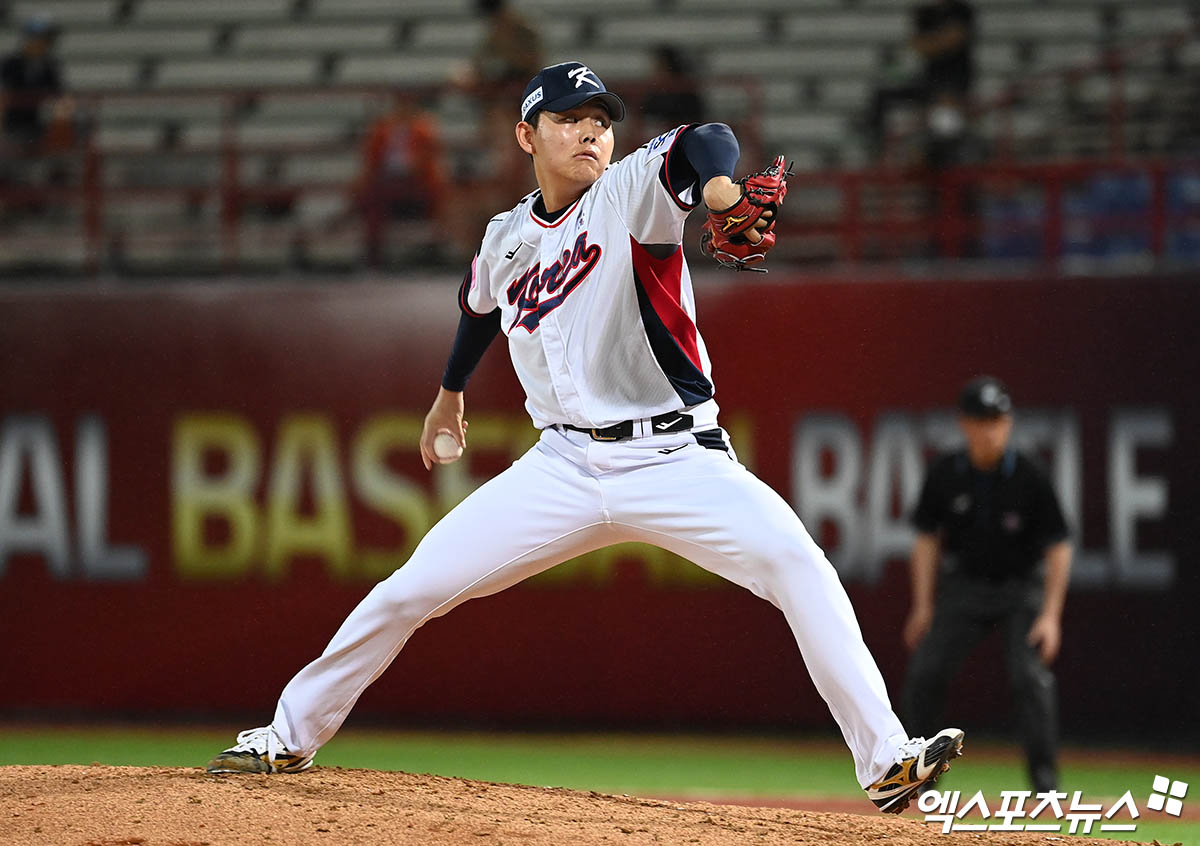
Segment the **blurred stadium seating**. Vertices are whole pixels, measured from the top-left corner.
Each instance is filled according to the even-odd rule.
[[[1200,45],[1186,0],[980,0],[976,131],[979,162],[1040,166],[993,179],[977,169],[934,186],[909,166],[914,133],[901,126],[882,170],[870,159],[860,126],[872,93],[882,76],[915,70],[906,48],[908,4],[893,0],[748,0],[734,12],[718,0],[593,0],[518,0],[513,4],[539,26],[550,61],[582,57],[636,103],[646,92],[652,45],[673,42],[699,61],[710,117],[736,124],[751,156],[785,150],[804,175],[791,198],[789,257],[807,263],[942,258],[1042,261],[1057,269],[1088,261],[1127,260],[1151,266],[1200,263],[1200,120]],[[63,28],[58,50],[81,119],[78,148],[65,157],[71,179],[52,193],[42,214],[7,214],[0,198],[0,273],[139,273],[359,269],[365,260],[364,235],[347,188],[358,171],[362,133],[398,86],[433,104],[462,204],[479,200],[479,109],[446,81],[482,36],[470,0],[17,0],[1,6],[0,53],[15,48],[19,22],[34,13],[48,14]],[[293,189],[296,201],[282,219],[256,219],[247,211],[259,191]],[[381,259],[394,270],[410,266],[414,255],[402,249]],[[35,164],[22,179],[34,192],[43,182]],[[1062,171],[1057,164],[1079,160],[1095,167]],[[946,234],[965,208],[968,224]],[[640,140],[635,120],[624,140]],[[406,243],[401,230],[388,243]]]

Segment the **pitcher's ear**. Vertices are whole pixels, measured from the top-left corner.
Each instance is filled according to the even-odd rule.
[[[521,121],[516,124],[515,129],[515,133],[517,141],[522,150],[528,154],[533,155],[535,151],[534,144],[534,140],[536,133],[535,127],[531,124],[525,121]]]

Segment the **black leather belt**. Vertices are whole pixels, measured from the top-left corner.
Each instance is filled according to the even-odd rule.
[[[628,420],[602,428],[584,428],[562,423],[561,428],[587,434],[595,441],[616,441],[633,438],[635,428],[635,421]],[[692,415],[680,412],[671,412],[649,418],[654,434],[663,434],[692,429],[694,424]]]

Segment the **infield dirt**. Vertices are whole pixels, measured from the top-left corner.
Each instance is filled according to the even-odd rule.
[[[223,846],[227,844],[399,844],[421,846],[428,844],[695,844],[713,846],[735,844],[881,844],[900,846],[935,843],[998,846],[1066,841],[1062,836],[997,832],[942,835],[913,819],[645,799],[559,789],[500,784],[404,773],[319,767],[298,775],[207,775],[202,769],[118,767],[96,766],[0,766],[0,843],[16,846]],[[1120,842],[1071,837],[1069,846]]]

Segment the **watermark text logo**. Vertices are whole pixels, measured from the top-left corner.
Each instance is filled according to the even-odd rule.
[[[1082,791],[1067,792],[1053,791],[1035,793],[1028,790],[1006,790],[1001,792],[999,802],[990,803],[981,790],[967,797],[959,790],[948,791],[928,790],[919,797],[917,806],[925,816],[925,824],[939,824],[941,833],[957,831],[1007,831],[1064,832],[1070,834],[1091,834],[1094,828],[1101,832],[1131,832],[1137,829],[1136,821],[1141,815],[1131,789],[1109,804],[1099,801],[1086,801]],[[1156,774],[1145,807],[1152,811],[1161,811],[1176,817],[1181,816],[1188,783]]]

